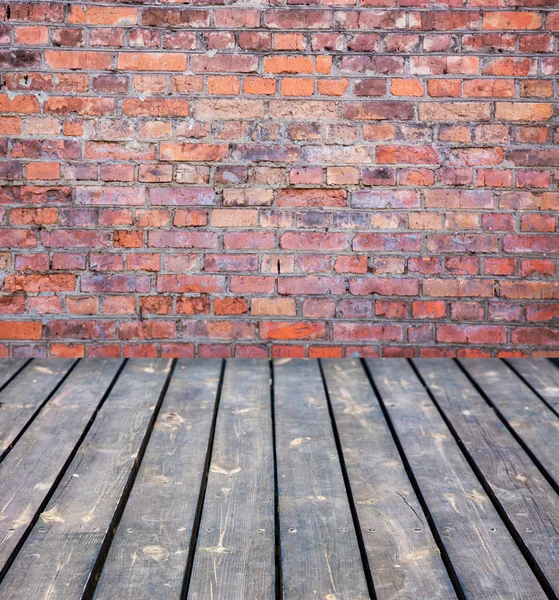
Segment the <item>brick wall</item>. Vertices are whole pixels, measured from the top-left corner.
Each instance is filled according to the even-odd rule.
[[[234,4],[223,0],[132,2],[3,2],[0,8],[0,355],[103,356],[490,356],[559,356],[558,301],[559,122],[557,116],[559,0],[275,0]]]

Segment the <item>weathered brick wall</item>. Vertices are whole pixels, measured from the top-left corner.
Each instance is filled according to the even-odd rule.
[[[153,356],[351,356],[558,355],[558,297],[559,124],[557,118],[559,0],[279,0],[231,3],[226,0],[90,2],[3,2],[0,7],[0,263],[0,355]]]

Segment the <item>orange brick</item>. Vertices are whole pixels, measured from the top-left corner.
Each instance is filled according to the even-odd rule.
[[[299,33],[278,33],[274,35],[273,45],[275,50],[304,50],[306,46],[306,41],[304,35]]]
[[[422,83],[416,79],[393,79],[391,83],[391,91],[392,95],[397,96],[419,97],[423,96],[424,92]]]
[[[19,135],[21,132],[21,119],[18,117],[0,117],[0,135]]]
[[[43,26],[23,26],[15,28],[15,43],[23,45],[42,45],[48,43],[48,28]]]
[[[432,97],[460,97],[460,92],[461,84],[460,80],[448,79],[440,80],[434,79],[427,82],[428,95]]]
[[[0,339],[9,340],[39,340],[42,336],[42,324],[39,322],[19,321],[0,321]]]
[[[553,105],[548,103],[506,102],[496,102],[496,118],[508,121],[543,121],[551,119],[553,115]]]
[[[208,93],[215,95],[238,95],[240,90],[240,81],[238,77],[234,76],[210,76],[208,78],[207,85]]]
[[[77,24],[110,25],[128,26],[137,24],[138,20],[138,9],[126,7],[95,6],[89,5],[87,6],[73,5],[68,18],[68,23]]]
[[[251,77],[247,77],[244,81],[243,89],[246,94],[255,95],[273,95],[276,91],[276,80],[271,78]]]
[[[313,60],[309,57],[274,56],[264,58],[264,71],[268,73],[280,74],[285,73],[313,73]]]
[[[483,30],[531,30],[538,29],[542,26],[540,14],[533,12],[524,12],[485,12],[483,16]]]
[[[346,91],[349,85],[349,81],[346,79],[318,79],[318,90],[320,94],[330,96],[342,96]]]
[[[281,82],[281,94],[284,96],[312,96],[314,92],[314,80],[309,78],[283,78]]]
[[[320,55],[322,56],[317,56],[316,61],[316,69],[317,73],[323,74],[327,74],[331,72],[333,64],[332,56],[328,55]]]
[[[60,163],[54,162],[33,162],[26,165],[26,178],[33,180],[58,180],[60,177]]]
[[[45,50],[45,60],[48,66],[55,69],[78,70],[107,70],[111,68],[112,64],[112,54],[107,52],[81,51],[71,51]]]

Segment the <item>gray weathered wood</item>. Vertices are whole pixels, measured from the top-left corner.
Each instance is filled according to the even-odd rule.
[[[208,445],[215,407],[222,360],[179,360],[153,430],[147,449],[94,595],[95,600],[148,600],[161,597],[180,598],[194,521],[204,470]]]
[[[51,499],[32,530],[0,586],[0,596],[15,600],[35,598],[79,599],[86,587],[119,501],[125,490],[169,371],[171,361],[163,359],[133,359],[128,362],[78,450]]]
[[[235,359],[227,362],[217,421],[204,505],[188,596],[189,600],[273,600],[275,583],[274,494],[273,452],[269,365],[267,361]]]
[[[454,438],[408,362],[402,359],[368,359],[367,364],[381,395],[420,489],[443,541],[461,586],[467,598],[474,600],[506,599],[531,600],[547,598],[545,594],[459,448]]]
[[[117,372],[122,361],[87,359],[81,361],[64,382],[0,465],[0,572],[3,570],[12,553],[26,532],[69,458]]]
[[[459,362],[473,378],[506,420],[512,429],[526,445],[553,479],[559,486],[559,417],[539,398],[499,359],[466,359]]]
[[[74,363],[74,360],[68,360],[36,359],[29,364],[20,375],[10,382],[0,394],[0,457],[3,457],[6,451],[20,432],[34,416]]]
[[[321,361],[335,417],[349,479],[378,600],[450,599],[457,597],[424,514],[409,480],[383,414],[360,361],[342,359]]]
[[[369,598],[365,576],[340,464],[321,375],[317,360],[286,360],[274,360],[276,440],[283,588],[285,600],[309,600],[313,599],[362,600]]]
[[[467,450],[493,491],[519,535],[538,564],[549,583],[559,597],[559,497],[548,482],[492,409],[483,399],[454,362],[437,360],[416,360],[415,365]]]
[[[507,359],[507,363],[515,369],[549,404],[555,411],[559,412],[559,367],[547,359]]]
[[[10,358],[6,359],[0,359],[0,388],[6,384],[28,361],[27,359],[21,359]]]

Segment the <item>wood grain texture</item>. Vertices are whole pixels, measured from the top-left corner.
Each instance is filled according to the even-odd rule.
[[[74,360],[65,359],[54,361],[47,359],[38,359],[31,362],[20,375],[10,382],[0,394],[0,457],[2,457],[21,431],[33,418],[46,400],[75,362]]]
[[[505,361],[515,369],[544,399],[557,412],[559,412],[559,368],[549,360],[545,359],[508,359]]]
[[[501,361],[497,359],[466,359],[459,362],[475,380],[513,430],[526,445],[559,487],[559,417],[539,398]]]
[[[130,475],[169,371],[171,361],[163,359],[133,359],[128,362],[44,511],[30,534],[0,586],[0,595],[15,600],[34,598],[80,598],[88,582],[102,544]]]
[[[295,360],[274,360],[276,437],[283,588],[284,600],[309,600],[314,598],[333,600],[364,600],[369,598],[369,594],[338,455],[321,374],[316,360]]]
[[[9,359],[4,359],[0,360],[0,388],[6,384],[20,369],[22,369],[28,361],[27,359],[18,359],[13,358]]]
[[[441,416],[407,361],[400,359],[367,359],[367,363],[425,500],[445,546],[466,598],[478,600],[542,600],[547,597],[467,462]]]
[[[210,359],[205,361],[179,360],[156,422],[141,466],[114,540],[112,544],[94,595],[95,600],[150,600],[163,594],[168,598],[180,598],[192,530],[204,471],[208,444],[218,389],[222,361]]]
[[[12,553],[27,532],[29,527],[64,467],[120,367],[121,361],[86,359],[81,361],[58,390],[0,465],[0,572],[4,568]]]
[[[415,364],[430,390],[502,506],[516,530],[540,567],[543,573],[555,592],[559,597],[559,497],[548,482],[492,409],[478,393],[455,363],[436,360],[415,360]]]
[[[455,598],[455,592],[424,514],[409,480],[377,399],[359,360],[322,360],[324,374],[332,405],[351,487],[373,578],[377,600],[413,600],[424,598],[445,600]]]
[[[204,506],[188,596],[189,600],[243,600],[248,599],[273,600],[275,584],[274,513],[274,474],[270,384],[270,369],[267,361],[236,359],[227,363],[218,415]]]

